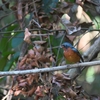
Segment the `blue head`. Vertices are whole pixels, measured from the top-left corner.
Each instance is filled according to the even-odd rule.
[[[74,48],[70,43],[66,42],[65,42],[61,45],[67,49],[68,48]]]

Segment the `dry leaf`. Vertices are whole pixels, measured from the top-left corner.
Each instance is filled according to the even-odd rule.
[[[25,28],[25,33],[24,31],[25,36],[24,37],[24,41],[25,41],[30,44],[31,44],[31,38],[30,40],[31,34],[28,29],[29,28]]]
[[[30,58],[34,58],[35,57],[35,53],[34,50],[30,49],[29,51],[28,49],[28,57]]]

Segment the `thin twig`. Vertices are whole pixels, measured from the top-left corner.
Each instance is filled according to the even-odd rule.
[[[35,22],[38,26],[40,29],[41,27],[41,25],[39,23],[38,17],[39,19],[37,12],[37,10],[35,2],[33,4],[35,10],[36,18],[37,21],[36,22],[33,18],[33,22],[34,20]],[[41,35],[40,38],[41,42],[43,40]],[[40,30],[39,33],[40,34],[41,34]]]
[[[43,28],[37,28],[33,29],[29,29],[29,31],[46,31],[50,33],[52,32],[61,31],[67,31],[65,29],[55,30],[50,30]],[[14,32],[19,33],[20,32],[24,32],[26,30],[16,30],[14,31],[10,31],[4,32],[0,32],[0,34],[8,34],[13,32],[14,34]]]
[[[32,20],[40,29],[41,27],[38,22],[33,19]]]
[[[36,37],[41,36],[45,36],[54,35],[52,34],[31,34],[31,36],[29,37],[38,36]],[[23,38],[23,36],[16,36],[16,38],[20,37],[18,38]],[[14,35],[10,36],[1,36],[4,37],[9,37],[7,38],[14,36]]]
[[[52,32],[65,31],[67,31],[65,29],[53,30],[49,30],[45,28],[38,28],[34,29],[29,29],[29,31],[46,31],[50,33]],[[14,32],[18,33],[19,32],[24,32],[26,30],[16,30],[14,31],[10,31],[4,32],[0,32],[0,34],[8,34]],[[100,29],[92,29],[87,32],[96,31],[100,31]],[[82,28],[82,30],[83,30],[83,29]]]
[[[15,20],[1,28],[0,27],[0,31],[4,29],[13,24],[17,22],[18,20],[17,19]]]
[[[0,76],[8,76],[17,75],[30,74],[38,73],[49,72],[60,70],[70,69],[80,67],[84,67],[84,66],[88,67],[89,66],[100,65],[100,61],[93,61],[91,62],[87,62],[74,64],[70,64],[61,66],[58,66],[47,68],[35,69],[27,70],[13,71],[4,71],[6,72],[2,71],[0,72]]]

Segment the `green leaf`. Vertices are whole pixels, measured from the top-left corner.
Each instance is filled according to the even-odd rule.
[[[7,57],[4,57],[0,58],[0,71],[3,71],[5,66],[6,66],[6,64],[8,60],[8,58]]]
[[[0,52],[2,53],[2,57],[0,59],[0,71],[4,70],[6,65],[8,62],[8,57],[9,55],[14,53],[14,51],[12,49],[11,42],[11,38],[7,38],[10,37],[12,37],[11,33],[6,33],[8,34],[3,34],[4,38],[3,36],[0,42]],[[10,26],[5,30],[6,32],[11,31],[12,31],[18,26],[16,25],[12,25]]]
[[[1,39],[3,40],[0,41],[0,50],[2,53],[5,52],[10,48],[11,48],[10,45],[9,41],[10,42],[8,38],[5,37]],[[10,36],[10,35],[9,34],[9,36]]]
[[[2,35],[5,36],[1,39],[0,44],[0,50],[3,54],[3,52],[8,52],[6,51],[11,50],[11,42],[9,38],[7,38],[12,36],[11,33],[7,33]],[[14,26],[9,26],[6,30],[5,32],[9,31],[13,31],[17,26],[18,25],[12,25]]]
[[[20,53],[21,52],[17,52],[13,55],[14,59],[18,58],[18,57]]]
[[[14,53],[16,51],[10,50],[12,51],[3,52],[2,55],[4,57],[8,57],[9,55]]]
[[[14,63],[17,58],[16,56],[16,59],[13,55],[10,60],[9,60],[4,68],[4,71],[6,71],[10,70]]]
[[[13,43],[11,43],[13,48],[17,48],[23,41],[23,40],[24,39],[19,37],[24,37],[24,33],[22,32],[23,33],[18,33],[14,35],[14,37],[11,42]],[[18,37],[20,38],[15,38]]]
[[[11,26],[7,27],[6,31],[5,29],[6,33],[8,31],[12,31],[12,33],[14,29],[18,27],[18,25],[17,24],[12,24]]]
[[[59,46],[60,46],[61,41],[62,37],[57,38],[53,36],[50,36],[50,39],[52,47]],[[63,50],[59,47],[60,48],[53,49],[53,53],[57,56],[56,57],[58,56],[58,60],[60,61],[62,59],[63,55]],[[59,51],[59,56],[58,54],[58,49]]]

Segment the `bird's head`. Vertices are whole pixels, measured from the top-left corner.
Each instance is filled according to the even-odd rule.
[[[67,48],[65,49],[69,48],[72,48],[73,47],[70,43],[66,42],[65,41],[62,45],[62,48]]]

